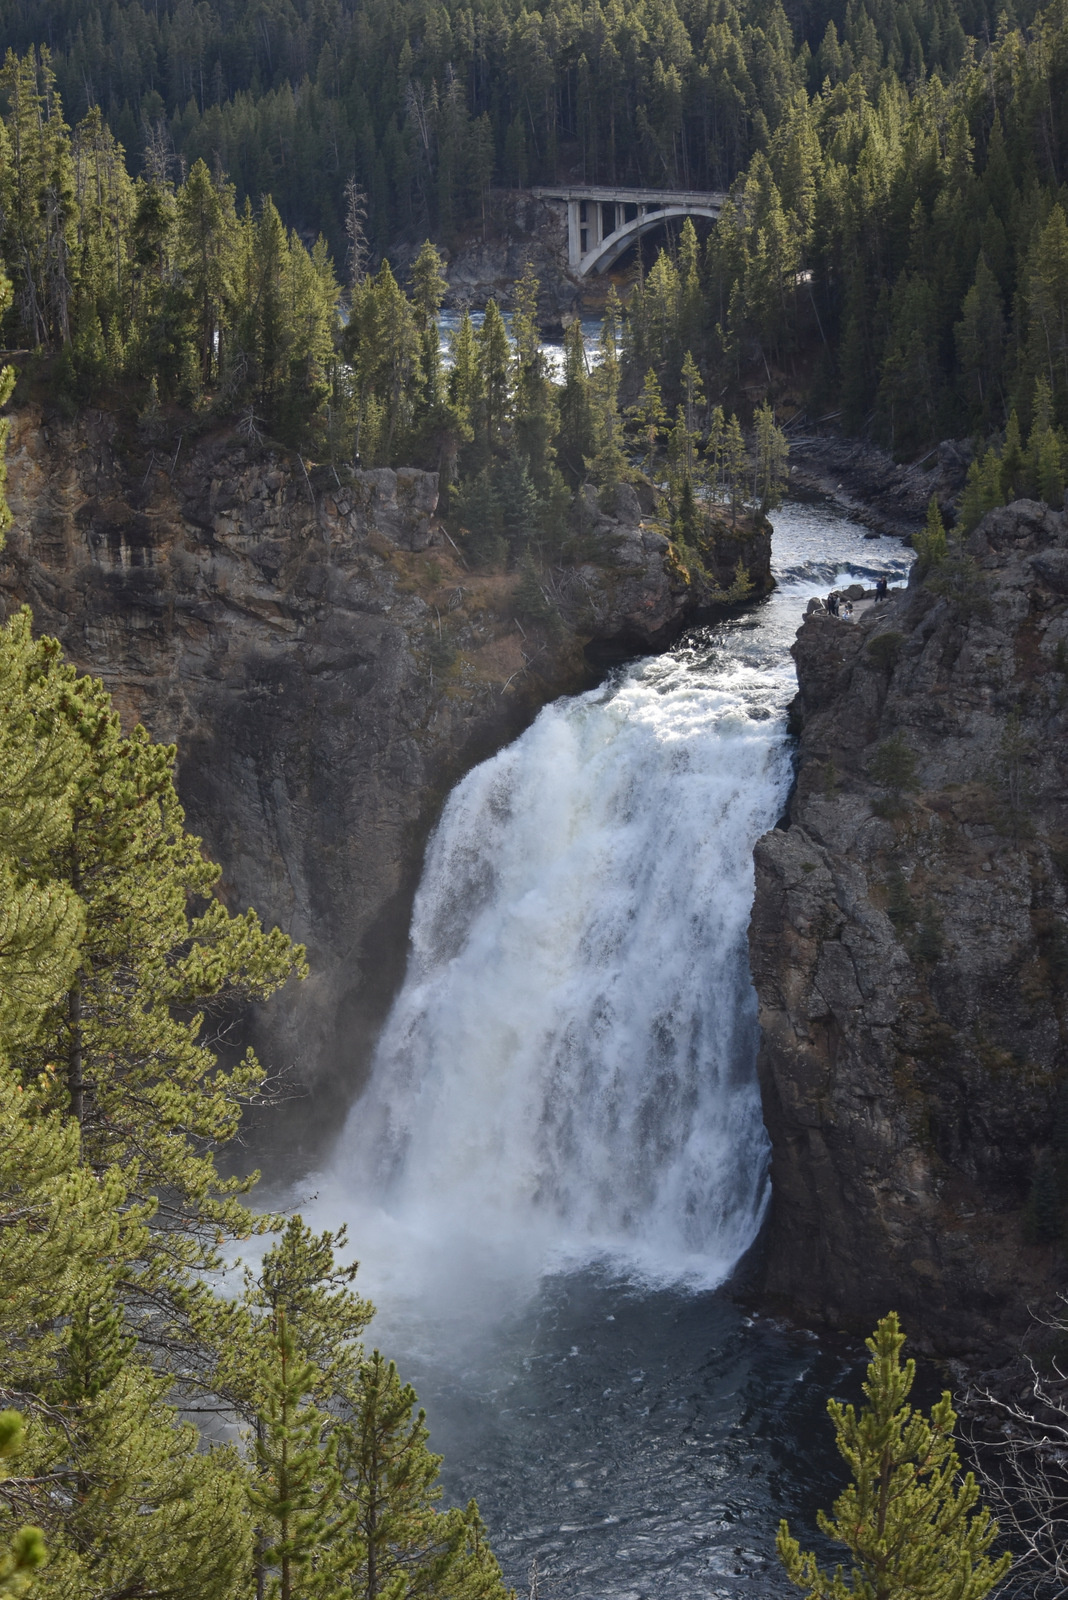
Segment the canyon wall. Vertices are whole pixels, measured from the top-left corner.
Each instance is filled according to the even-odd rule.
[[[1065,1278],[1061,1241],[1068,1121],[1064,1113],[1068,961],[1068,530],[1064,514],[1025,501],[987,515],[965,553],[849,622],[832,617],[815,601],[793,647],[799,675],[797,783],[785,824],[759,841],[750,952],[763,1029],[759,1066],[774,1185],[763,1272],[768,1295],[803,1317],[863,1331],[893,1307],[922,1349],[988,1355],[1001,1349]]]
[[[12,418],[8,492],[15,520],[0,558],[0,608],[30,603],[38,630],[55,634],[78,667],[104,679],[127,727],[142,720],[154,738],[178,744],[177,782],[190,825],[224,870],[219,892],[233,910],[251,905],[308,947],[312,976],[233,1029],[235,1045],[250,1033],[264,1061],[285,1075],[295,1098],[270,1114],[271,1162],[278,1170],[281,1126],[292,1170],[305,1171],[360,1083],[379,1024],[404,966],[409,914],[426,838],[446,793],[462,772],[521,731],[545,701],[594,681],[583,647],[598,639],[610,654],[647,650],[670,641],[703,603],[666,560],[667,540],[643,522],[638,499],[626,488],[610,518],[589,498],[583,514],[603,558],[545,574],[546,594],[556,614],[538,623],[516,616],[516,574],[472,571],[436,516],[437,476],[411,469],[336,473],[228,427],[182,431],[182,419],[132,419],[90,408],[71,418],[26,406]],[[749,543],[759,585],[768,584],[769,537],[759,532]],[[725,547],[720,565],[729,583],[736,552]]]

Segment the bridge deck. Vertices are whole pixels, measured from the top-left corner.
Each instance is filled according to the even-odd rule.
[[[676,190],[585,185],[537,186],[530,191],[536,198],[557,199],[562,201],[581,200],[625,204],[721,207],[726,197],[722,192]]]

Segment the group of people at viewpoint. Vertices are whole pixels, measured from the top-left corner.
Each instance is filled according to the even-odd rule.
[[[829,614],[842,620],[853,621],[854,612],[852,599],[833,590],[829,595],[826,602],[826,608]],[[877,603],[886,597],[888,592],[888,581],[885,576],[881,576],[876,580],[875,589],[875,599]]]

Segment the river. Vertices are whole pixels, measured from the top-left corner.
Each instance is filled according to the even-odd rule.
[[[370,1083],[340,1136],[328,1170],[309,1181],[304,1213],[317,1225],[347,1220],[361,1265],[360,1288],[380,1306],[370,1337],[396,1359],[424,1403],[449,1502],[477,1497],[509,1582],[551,1600],[787,1594],[774,1557],[775,1526],[785,1513],[810,1530],[816,1503],[830,1503],[842,1475],[824,1409],[828,1391],[855,1388],[858,1352],[746,1312],[726,1283],[757,1237],[767,1201],[767,1149],[755,1079],[756,1013],[746,960],[754,840],[780,817],[792,778],[784,715],[796,685],[789,649],[809,597],[852,578],[904,580],[912,553],[824,506],[792,503],[775,514],[776,593],[742,617],[688,634],[670,654],[635,662],[589,694],[551,704],[515,743],[467,775],[449,798],[429,849],[413,916],[409,970],[381,1038]]]
[[[462,312],[447,310],[439,312],[438,319],[440,353],[446,367],[451,365],[452,340],[459,328],[462,318]],[[540,346],[548,376],[558,383],[564,380],[564,349],[562,341],[544,340]],[[592,367],[599,360],[598,349],[602,326],[602,317],[589,315],[580,318],[587,361]],[[485,313],[481,309],[469,312],[471,322],[476,329],[481,329]],[[510,336],[511,334],[511,312],[506,310],[502,314]]]

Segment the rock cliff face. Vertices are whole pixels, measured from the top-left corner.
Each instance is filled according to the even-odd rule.
[[[1061,1087],[1068,1073],[1068,897],[1068,527],[1065,516],[1023,501],[989,515],[970,540],[968,555],[848,623],[813,609],[797,635],[799,774],[786,825],[760,840],[750,950],[762,1021],[760,1078],[773,1155],[774,1194],[764,1271],[766,1289],[806,1317],[866,1330],[891,1307],[927,1349],[968,1354],[996,1352],[1065,1277],[1055,1242],[1065,1155]]]
[[[485,226],[479,235],[466,240],[447,263],[448,290],[446,304],[451,308],[483,308],[491,297],[503,306],[511,306],[514,289],[529,263],[540,283],[539,306],[546,323],[555,324],[576,313],[581,295],[582,284],[569,273],[567,261],[567,226],[563,208],[522,191],[495,191],[491,197]]]
[[[662,536],[641,527],[637,501],[624,496],[614,519],[591,508],[610,560],[558,574],[552,597],[564,622],[559,629],[517,621],[512,602],[516,576],[469,571],[436,518],[437,478],[415,470],[357,472],[339,482],[330,469],[306,471],[298,458],[226,431],[184,440],[175,426],[126,424],[111,413],[87,410],[70,422],[30,407],[13,418],[8,489],[15,521],[0,559],[0,605],[32,604],[37,629],[58,635],[75,664],[105,680],[127,725],[142,720],[155,738],[178,743],[178,786],[191,825],[224,870],[220,892],[232,908],[254,907],[308,946],[312,977],[251,1022],[264,1061],[286,1067],[307,1093],[284,1113],[293,1167],[299,1171],[353,1094],[405,958],[408,918],[427,833],[446,793],[463,771],[516,734],[548,699],[593,681],[582,647],[594,637],[646,651],[676,635],[701,601],[667,566]]]
[[[953,508],[964,486],[972,454],[971,441],[944,440],[923,459],[909,464],[897,463],[889,453],[870,443],[831,433],[817,433],[792,437],[790,476],[793,489],[808,490],[827,497],[880,532],[909,538],[917,527],[923,525],[932,495],[944,510]]]

